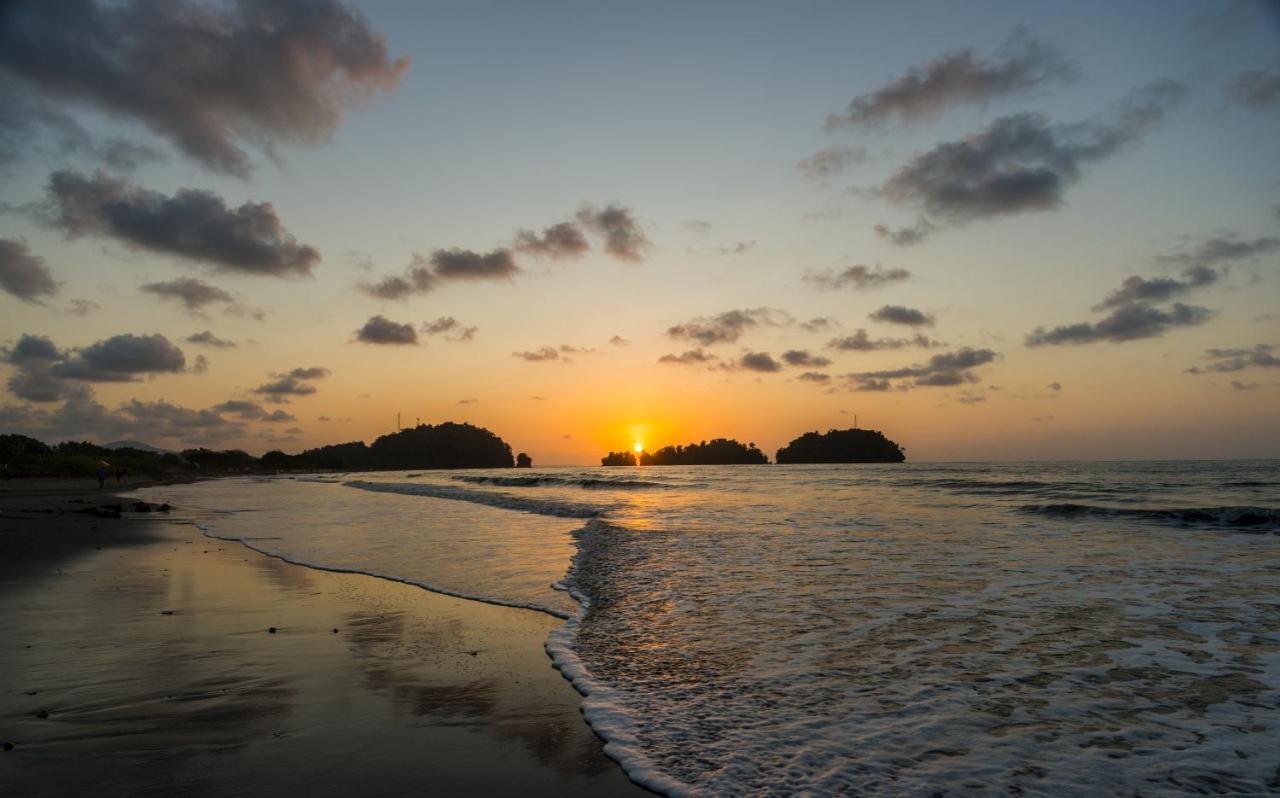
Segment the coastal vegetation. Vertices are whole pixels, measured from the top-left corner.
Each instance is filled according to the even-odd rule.
[[[775,461],[780,464],[825,463],[880,463],[905,461],[905,455],[901,447],[878,431],[852,428],[843,430],[830,430],[824,434],[809,432],[793,440],[786,446],[776,452]]]
[[[744,444],[735,440],[719,438],[699,443],[692,443],[686,446],[678,445],[662,447],[654,452],[641,451],[638,456],[628,451],[610,453],[602,459],[602,465],[608,466],[645,465],[712,465],[735,464],[768,464],[768,458],[754,443]]]

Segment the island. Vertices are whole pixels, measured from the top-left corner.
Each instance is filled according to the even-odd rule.
[[[824,434],[809,432],[793,440],[785,447],[776,451],[775,462],[781,464],[828,463],[897,463],[906,461],[905,455],[901,447],[878,431],[852,428],[843,430],[830,430]]]
[[[663,447],[651,453],[642,451],[638,458],[630,452],[611,452],[601,460],[603,466],[646,465],[715,465],[738,464],[768,464],[768,457],[752,443],[743,444],[735,440],[720,438],[684,446],[678,445]]]

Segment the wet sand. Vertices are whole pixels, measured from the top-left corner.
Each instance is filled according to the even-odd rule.
[[[559,621],[535,612],[470,602],[364,576],[313,571],[205,537],[179,514],[100,519],[70,511],[112,500],[95,486],[92,492],[0,490],[0,741],[14,744],[0,755],[0,794],[35,796],[81,793],[101,795],[391,795],[406,794],[644,795],[609,758],[580,715],[578,694],[551,666],[542,644]]]

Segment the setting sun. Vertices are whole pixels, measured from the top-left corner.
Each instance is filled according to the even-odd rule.
[[[637,441],[633,445],[633,449],[637,454],[642,452],[644,450],[644,446],[643,442]]]

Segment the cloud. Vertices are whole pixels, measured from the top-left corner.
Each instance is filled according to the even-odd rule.
[[[215,335],[210,330],[207,330],[187,336],[184,340],[189,343],[216,348],[233,348],[237,346],[233,341],[222,339]]]
[[[49,337],[23,334],[13,347],[1,350],[5,362],[20,366],[25,366],[42,362],[52,362],[64,359],[64,355]]]
[[[188,0],[104,2],[77,0],[69,6],[44,3],[23,4],[6,9],[7,23],[0,28],[0,68],[58,101],[79,103],[115,116],[135,119],[209,169],[247,178],[252,163],[241,145],[251,141],[273,156],[275,142],[322,143],[332,135],[346,111],[361,104],[376,92],[393,90],[408,66],[407,59],[390,60],[382,35],[375,33],[361,15],[337,0],[275,0],[226,4],[196,3]]]
[[[1118,307],[1136,302],[1160,302],[1189,292],[1194,289],[1212,284],[1218,280],[1221,275],[1216,271],[1206,266],[1194,266],[1182,273],[1186,280],[1179,280],[1172,278],[1155,278],[1149,279],[1136,275],[1128,277],[1099,304],[1093,307],[1094,311]]]
[[[659,358],[658,362],[663,364],[682,365],[705,365],[720,360],[717,356],[705,352],[701,348],[686,351],[678,355],[671,353],[664,355]]]
[[[1062,390],[1062,386],[1059,382],[1055,381],[1048,384],[1046,387],[1053,391],[1058,392]]]
[[[948,53],[920,67],[913,67],[886,86],[854,98],[844,113],[831,115],[827,122],[828,129],[847,127],[877,127],[896,117],[901,123],[910,123],[935,116],[947,107],[963,103],[984,104],[997,97],[1026,92],[1050,84],[1067,82],[1075,77],[1077,70],[1069,59],[1055,46],[1029,36],[1023,30],[1014,32],[993,58],[983,59],[969,49]]]
[[[943,353],[932,356],[927,363],[895,369],[854,373],[847,375],[853,390],[868,391],[883,391],[895,387],[901,389],[913,387],[946,387],[978,382],[979,378],[971,370],[991,362],[999,355],[989,349],[974,349],[966,347],[953,352]],[[902,381],[895,384],[891,381]]]
[[[182,372],[186,365],[185,357],[181,350],[161,334],[145,335],[121,334],[95,343],[82,349],[74,350],[52,368],[50,373],[58,377],[89,382],[121,382],[136,381],[143,375]]]
[[[171,281],[143,284],[139,289],[163,299],[180,302],[188,312],[197,313],[206,305],[219,302],[226,303],[234,303],[234,296],[226,291],[191,277],[181,277]]]
[[[122,438],[134,438],[176,440],[193,445],[205,445],[243,435],[246,431],[242,423],[227,420],[212,409],[198,410],[178,406],[165,401],[144,402],[135,399],[121,404],[114,410],[109,410],[95,400],[92,390],[86,386],[80,386],[80,390],[66,397],[62,406],[54,410],[39,410],[28,407],[0,407],[0,427],[42,438],[95,438],[100,441]]]
[[[1121,342],[1143,338],[1158,337],[1171,328],[1197,325],[1211,318],[1215,314],[1206,308],[1177,303],[1166,309],[1139,304],[1129,304],[1118,307],[1107,317],[1096,323],[1082,322],[1048,329],[1039,327],[1026,337],[1025,344],[1030,347],[1048,345],[1083,344],[1101,341]]]
[[[288,396],[307,396],[317,392],[317,388],[308,381],[328,377],[331,373],[329,369],[322,367],[297,367],[288,372],[271,373],[272,380],[253,389],[253,393],[269,397],[267,401],[277,403],[286,402]]]
[[[1234,372],[1253,367],[1268,368],[1280,368],[1280,359],[1273,354],[1275,346],[1267,344],[1258,344],[1251,348],[1211,349],[1206,351],[1205,358],[1215,361],[1206,366],[1187,369],[1189,373],[1196,374],[1210,372]]]
[[[33,154],[46,160],[64,160],[73,156],[104,165],[118,171],[131,171],[145,163],[165,160],[162,152],[147,145],[116,138],[98,141],[83,125],[51,103],[38,97],[31,90],[23,90],[15,81],[0,79],[0,166],[19,161],[26,155]]]
[[[552,361],[560,359],[560,354],[554,347],[544,346],[536,350],[519,352],[513,352],[512,356],[522,359],[528,362],[541,362]]]
[[[783,366],[767,353],[761,352],[748,352],[738,360],[737,365],[742,368],[748,370],[767,373],[781,371]]]
[[[258,403],[245,400],[229,400],[209,408],[215,412],[229,414],[245,420],[252,420],[261,418],[266,412]]]
[[[957,224],[999,215],[1048,210],[1061,205],[1066,187],[1080,180],[1084,167],[1112,156],[1122,148],[1137,141],[1145,131],[1159,123],[1168,112],[1184,98],[1188,90],[1181,84],[1166,80],[1144,85],[1119,103],[1110,113],[1086,122],[1052,126],[1042,114],[1024,113],[998,118],[984,131],[942,144],[916,156],[890,176],[879,192],[893,203],[918,206],[930,214]]]
[[[1264,237],[1253,239],[1243,239],[1235,232],[1203,239],[1192,248],[1169,254],[1160,255],[1156,257],[1157,262],[1173,265],[1196,266],[1204,267],[1208,265],[1250,260],[1280,250],[1280,237]]]
[[[430,322],[424,322],[421,326],[421,332],[431,336],[445,334],[445,339],[452,342],[471,341],[478,332],[478,326],[464,326],[453,317],[440,317]]]
[[[869,318],[874,321],[917,327],[922,326],[932,326],[936,320],[930,315],[919,310],[898,305],[885,305],[869,314]]]
[[[806,274],[803,279],[820,288],[828,290],[837,290],[848,287],[860,290],[879,288],[892,283],[906,280],[911,277],[911,271],[901,268],[884,269],[878,265],[872,268],[860,264],[851,266],[839,271],[829,270],[822,272]]]
[[[324,367],[301,367],[291,370],[287,375],[296,379],[311,380],[323,378],[331,375],[331,370]]]
[[[260,420],[264,422],[273,423],[294,422],[297,418],[283,410],[276,410],[268,414],[263,415]]]
[[[577,219],[586,228],[604,237],[605,243],[604,248],[607,253],[621,260],[636,262],[642,261],[651,244],[630,209],[611,204],[601,209],[586,204],[577,212]]]
[[[1248,71],[1236,75],[1225,84],[1224,91],[1227,99],[1241,106],[1256,111],[1275,110],[1280,109],[1280,67]]]
[[[925,239],[938,227],[926,217],[921,216],[913,226],[900,227],[895,230],[883,223],[875,225],[873,229],[877,236],[888,240],[892,243],[899,246],[910,246],[921,242]]]
[[[710,232],[713,227],[711,223],[701,220],[692,219],[694,220],[686,220],[681,222],[679,226],[688,231],[700,235],[704,235]]]
[[[806,350],[793,350],[785,351],[781,356],[783,361],[792,366],[801,366],[819,368],[825,367],[831,365],[832,361],[827,357],[813,355]]]
[[[245,203],[237,208],[229,208],[221,197],[208,191],[183,189],[171,196],[139,187],[99,171],[90,177],[64,169],[51,174],[43,214],[47,222],[71,236],[96,235],[113,238],[129,246],[192,260],[233,272],[276,276],[309,275],[321,256],[312,246],[302,245],[282,226],[271,203]]]
[[[668,328],[667,335],[672,338],[696,341],[704,345],[736,342],[745,332],[760,326],[776,326],[789,324],[793,322],[789,314],[774,308],[760,307],[755,309],[730,310],[713,317],[698,317],[682,324],[678,324]]]
[[[358,284],[359,289],[376,298],[390,300],[403,300],[411,295],[428,293],[436,287],[438,280],[428,260],[421,255],[415,254],[403,275],[389,275],[374,283],[364,282]]]
[[[381,315],[374,315],[355,334],[355,339],[360,342],[383,345],[416,345],[418,341],[417,332],[411,324],[394,322]]]
[[[738,255],[747,253],[758,246],[756,240],[742,240],[723,245],[719,248],[720,254],[733,255]]]
[[[609,339],[608,343],[614,346],[621,347],[629,346],[630,341],[619,335],[614,335]]]
[[[825,384],[829,382],[831,378],[828,374],[817,372],[805,372],[797,376],[797,379],[821,384]]]
[[[59,284],[54,279],[43,258],[32,253],[24,241],[4,238],[0,238],[0,288],[24,301],[38,303],[42,297],[52,297],[59,291]]]
[[[558,259],[578,257],[589,251],[590,246],[581,228],[572,222],[563,222],[545,228],[540,236],[529,230],[521,230],[516,233],[513,249],[518,252],[535,256],[542,256]]]
[[[505,279],[514,276],[519,270],[511,255],[510,250],[500,248],[488,253],[481,253],[459,248],[433,251],[431,259],[436,278],[448,280],[482,280]]]
[[[82,299],[70,299],[71,307],[66,311],[71,314],[82,318],[101,308],[101,305],[97,301]]]
[[[202,354],[198,354],[194,360],[194,361],[191,371],[196,374],[206,374],[209,368],[209,362],[206,356]]]
[[[826,180],[843,173],[852,165],[868,161],[868,154],[865,148],[860,146],[855,148],[844,146],[836,146],[816,152],[811,156],[797,162],[797,167],[804,176],[817,180]]]
[[[1236,380],[1232,380],[1230,384],[1233,390],[1242,391],[1247,391],[1256,390],[1262,386],[1258,383],[1246,383]]]
[[[859,328],[854,334],[834,339],[828,342],[828,346],[835,349],[846,351],[871,351],[894,350],[915,346],[926,349],[941,346],[940,342],[933,340],[922,334],[917,334],[909,338],[886,338],[872,339],[864,328]]]
[[[800,328],[808,332],[818,332],[827,330],[834,326],[837,326],[837,322],[833,319],[828,317],[815,317],[799,324]]]

